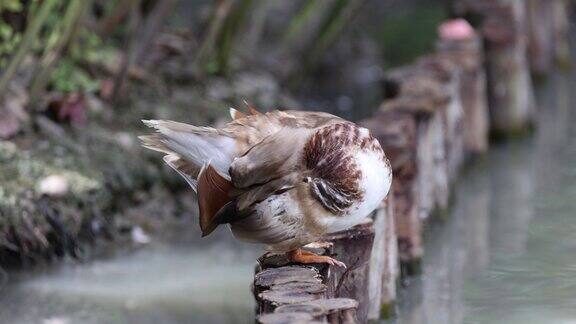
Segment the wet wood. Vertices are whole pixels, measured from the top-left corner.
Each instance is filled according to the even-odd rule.
[[[436,48],[439,53],[457,65],[459,69],[459,91],[463,112],[463,131],[465,152],[469,155],[476,155],[486,152],[488,146],[489,116],[486,95],[486,77],[483,66],[484,58],[482,45],[480,37],[475,33],[472,37],[465,39],[442,39],[437,42]]]
[[[334,297],[342,297],[354,299],[358,302],[357,315],[359,321],[363,323],[367,321],[369,308],[370,261],[374,239],[374,229],[372,221],[356,226],[349,230],[344,231],[332,234],[326,237],[326,241],[334,244],[329,249],[329,254],[334,255],[336,259],[343,262],[347,265],[346,269],[332,267],[328,268],[326,275],[326,283],[328,286],[329,296]]]
[[[318,270],[312,267],[283,266],[276,268],[270,268],[259,272],[255,275],[254,286],[254,294],[258,302],[258,313],[269,313],[274,311],[276,307],[281,305],[308,301],[324,297],[327,287],[323,284]]]
[[[405,264],[415,262],[421,258],[423,251],[421,239],[421,220],[419,216],[417,177],[418,173],[416,148],[417,142],[417,120],[412,112],[407,109],[380,109],[373,117],[363,122],[364,126],[369,128],[374,136],[378,139],[390,160],[393,171],[393,181],[389,196],[394,200],[393,213],[397,243],[398,255],[400,262]],[[400,100],[395,102],[400,106]],[[397,84],[390,84],[391,87]]]
[[[369,300],[368,319],[375,320],[382,318],[391,318],[394,314],[394,303],[396,299],[396,283],[399,273],[397,241],[394,218],[394,212],[393,197],[391,194],[374,213],[374,225],[375,233],[370,260],[369,285],[368,290]]]
[[[555,61],[560,68],[567,69],[571,67],[571,54],[569,36],[571,31],[570,22],[571,15],[574,11],[574,2],[567,0],[556,0],[553,8],[554,38],[554,47]]]
[[[254,294],[258,302],[257,313],[262,314],[285,312],[290,314],[303,312],[300,308],[309,308],[313,305],[322,309],[321,315],[316,315],[312,310],[304,313],[312,313],[314,321],[326,319],[331,323],[354,323],[356,319],[361,323],[367,322],[369,309],[370,259],[374,237],[374,226],[370,221],[353,227],[352,229],[332,234],[326,237],[324,241],[330,243],[329,247],[318,249],[309,249],[316,253],[333,256],[347,265],[346,269],[334,266],[320,265],[292,265],[285,255],[267,254],[260,258],[254,281]],[[268,321],[278,317],[275,315],[262,319]],[[296,313],[293,307],[300,307]],[[289,307],[286,305],[298,305]]]
[[[488,96],[490,111],[491,134],[496,137],[506,137],[525,133],[532,127],[534,115],[534,97],[527,54],[527,42],[526,3],[522,1],[494,0],[477,1],[473,0],[458,0],[454,5],[455,14],[462,16],[468,19],[480,29],[485,45],[486,67],[488,82]]]
[[[531,70],[537,77],[544,77],[548,74],[553,71],[556,62],[563,63],[569,59],[569,48],[567,34],[569,31],[569,6],[567,1],[563,0],[551,0],[547,1],[533,0],[527,0],[528,50]]]
[[[356,317],[356,309],[359,303],[352,299],[342,298],[330,298],[328,299],[321,299],[308,302],[291,304],[278,307],[274,313],[265,314],[258,317],[258,322],[263,324],[270,323],[330,323],[337,324],[342,323],[346,324],[359,323]]]
[[[429,217],[437,210],[446,210],[449,202],[450,183],[455,177],[462,161],[463,143],[462,129],[463,113],[460,98],[458,69],[445,58],[435,55],[423,58],[413,65],[392,71],[386,76],[385,88],[390,98],[383,105],[378,113],[366,124],[380,141],[392,162],[394,177],[392,192],[395,202],[395,218],[398,241],[399,256],[406,274],[418,273],[418,264],[423,252],[421,240],[421,222]]]
[[[553,68],[554,60],[554,24],[553,7],[557,1],[555,0],[544,1],[538,0],[526,0],[527,7],[528,41],[528,49],[531,71],[538,75],[546,75]]]

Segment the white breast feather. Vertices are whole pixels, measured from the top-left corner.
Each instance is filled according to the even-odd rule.
[[[379,155],[372,151],[362,150],[355,155],[356,159],[357,167],[361,170],[362,174],[360,185],[364,193],[362,201],[354,204],[347,210],[343,216],[331,216],[323,218],[324,223],[328,228],[330,232],[335,232],[347,229],[362,222],[374,210],[378,207],[389,191],[392,179],[389,171],[385,163],[381,159]]]

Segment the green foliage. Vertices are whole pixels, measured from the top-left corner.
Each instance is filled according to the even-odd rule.
[[[21,39],[21,34],[14,31],[14,29],[9,24],[2,20],[0,20],[0,68],[2,68],[7,64],[8,58],[11,54],[15,52],[17,46]],[[0,14],[3,12],[8,12],[17,13],[22,12],[23,8],[22,0],[5,0],[0,2]]]
[[[0,13],[4,11],[17,12],[21,12],[23,8],[23,1],[21,0],[3,0],[0,4]]]
[[[71,43],[68,52],[68,56],[74,60],[78,62],[83,61],[87,62],[92,63],[101,59],[104,54],[103,47],[104,45],[99,36],[95,32],[91,31],[86,28],[80,28],[76,36],[75,41]]]
[[[102,44],[96,33],[76,24],[85,10],[87,4],[73,0],[58,1],[50,10],[42,22],[39,31],[30,41],[30,46],[25,49],[24,55],[34,55],[38,57],[41,68],[37,72],[47,70],[45,79],[54,90],[62,92],[91,92],[98,89],[98,82],[88,73],[83,69],[83,64],[97,60],[99,56],[98,51]],[[5,68],[10,61],[16,55],[16,51],[22,42],[22,34],[15,31],[9,22],[0,20],[0,69]],[[16,13],[27,16],[28,21],[34,21],[40,13],[39,6],[42,2],[35,0],[30,1],[18,0],[0,0],[0,13],[5,12]],[[40,87],[33,84],[32,88],[44,88],[46,82],[39,82]],[[56,62],[48,62],[51,56],[57,56]],[[26,26],[27,30],[31,26]]]
[[[383,48],[386,64],[392,66],[396,66],[412,62],[416,57],[431,50],[433,47],[436,36],[436,29],[440,22],[446,18],[444,9],[442,5],[433,3],[428,4],[424,4],[403,12],[397,12],[393,15],[389,15],[383,19],[376,37]]]
[[[67,55],[61,58],[57,63],[55,68],[50,77],[50,82],[54,90],[61,92],[93,92],[98,90],[99,86],[99,82],[83,69],[81,64],[101,61],[105,53],[99,49],[103,46],[99,36],[85,28],[80,28],[75,38],[68,48]]]
[[[51,82],[54,89],[61,92],[93,92],[97,90],[99,86],[98,81],[94,79],[77,64],[74,60],[69,57],[64,57],[58,61],[55,69],[51,76]]]

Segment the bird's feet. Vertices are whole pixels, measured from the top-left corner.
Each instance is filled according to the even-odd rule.
[[[291,251],[287,253],[287,255],[290,261],[300,263],[306,264],[319,263],[325,263],[327,264],[341,267],[346,268],[345,264],[331,257],[318,255],[311,252],[300,249],[296,249]]]

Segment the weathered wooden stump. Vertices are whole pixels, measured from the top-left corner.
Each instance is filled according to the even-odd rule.
[[[370,260],[369,285],[369,302],[368,319],[373,320],[390,318],[395,314],[394,309],[396,298],[396,283],[399,273],[397,239],[394,218],[394,214],[393,195],[389,195],[378,209],[374,213],[374,225],[375,233]]]
[[[393,213],[398,246],[398,254],[400,262],[404,264],[418,264],[423,252],[421,242],[421,220],[419,216],[417,185],[416,144],[417,138],[417,121],[411,112],[402,110],[390,110],[381,108],[374,116],[362,122],[379,141],[390,160],[393,171],[393,181],[389,195],[394,199],[394,209]]]
[[[280,305],[295,303],[308,301],[325,297],[327,288],[325,284],[323,284],[318,270],[312,267],[282,266],[282,267],[266,269],[256,273],[254,283],[254,294],[258,302],[258,313],[267,313],[272,312]]]
[[[455,13],[468,19],[479,28],[485,42],[486,67],[488,82],[488,97],[490,110],[491,130],[492,135],[496,137],[508,136],[521,134],[526,132],[532,127],[534,115],[534,97],[527,55],[526,5],[524,1],[506,0],[486,0],[482,1],[470,0],[457,0],[454,6]]]
[[[404,274],[413,274],[418,272],[419,262],[423,252],[421,240],[421,222],[437,210],[443,211],[448,208],[451,182],[455,179],[463,159],[464,145],[464,112],[460,97],[464,92],[460,82],[464,73],[465,62],[479,70],[479,66],[467,62],[465,58],[461,58],[459,64],[453,62],[454,57],[465,54],[453,50],[453,44],[442,44],[444,51],[437,54],[424,57],[412,65],[392,70],[385,78],[385,91],[388,98],[376,114],[363,122],[380,142],[391,161],[394,177],[391,193],[395,201],[395,223],[399,254]],[[467,60],[479,58],[473,56]]]
[[[418,211],[420,218],[426,219],[436,210],[442,211],[447,209],[449,203],[450,185],[455,178],[463,160],[463,110],[460,98],[460,80],[458,66],[452,63],[449,57],[438,54],[423,57],[416,63],[410,66],[391,71],[386,77],[386,89],[394,89],[388,91],[394,97],[384,102],[382,110],[402,110],[411,112],[416,121],[417,129],[415,145],[417,170],[416,175],[418,186]]]
[[[463,160],[464,145],[463,128],[463,115],[464,113],[460,97],[460,69],[451,59],[451,57],[439,54],[425,56],[419,60],[416,65],[432,74],[439,90],[434,93],[439,97],[431,102],[434,115],[439,115],[442,122],[441,126],[443,133],[444,156],[440,155],[443,150],[437,149],[432,153],[437,155],[432,158],[444,159],[446,164],[434,164],[438,168],[446,167],[448,170],[438,170],[436,171],[446,173],[447,179],[440,179],[448,183],[439,183],[441,189],[446,188],[445,195],[436,197],[435,206],[443,210],[448,207],[449,191],[448,186],[455,180]],[[426,148],[419,148],[420,152]],[[423,134],[419,137],[426,138]]]
[[[359,323],[356,317],[356,309],[359,303],[354,300],[346,298],[332,298],[328,299],[321,299],[305,302],[284,305],[276,308],[275,312],[263,314],[257,317],[258,322],[264,324],[289,324],[300,323],[305,324],[320,323],[343,324],[352,324]]]
[[[554,23],[553,8],[555,0],[542,1],[540,0],[527,0],[527,9],[528,45],[528,49],[531,71],[540,76],[544,76],[550,72],[554,64]]]
[[[358,302],[357,315],[359,321],[363,322],[367,321],[370,304],[369,298],[370,268],[370,260],[373,246],[374,236],[374,228],[371,221],[356,226],[349,230],[331,234],[324,239],[334,245],[328,249],[329,253],[347,265],[347,269],[337,269],[333,267],[328,267],[328,272],[325,277],[330,297],[342,297],[354,299]]]
[[[480,154],[486,152],[488,145],[489,115],[486,97],[486,78],[484,70],[484,59],[482,43],[479,36],[474,33],[471,37],[462,39],[441,39],[437,42],[436,46],[438,53],[457,65],[459,69],[459,87],[461,104],[463,109],[463,125],[464,147],[467,154],[472,155]]]
[[[569,36],[571,31],[570,22],[571,14],[574,8],[574,2],[567,0],[556,0],[553,8],[554,38],[555,42],[554,47],[555,60],[558,66],[566,69],[571,67],[571,54]]]
[[[550,73],[553,69],[556,61],[563,62],[570,59],[569,54],[567,33],[569,28],[568,5],[565,0],[550,0],[546,1],[536,0],[527,0],[528,50],[531,70],[536,76],[543,77]]]
[[[330,247],[319,249],[311,249],[316,253],[333,256],[347,265],[347,269],[324,265],[303,265],[291,264],[285,255],[266,254],[259,259],[259,265],[256,270],[254,285],[254,294],[258,303],[257,314],[275,314],[268,316],[263,316],[259,320],[266,323],[283,317],[275,313],[285,312],[290,316],[296,316],[295,320],[304,321],[306,316],[294,313],[303,313],[312,314],[312,320],[326,320],[332,323],[354,323],[353,319],[363,323],[367,321],[370,304],[369,295],[370,269],[370,259],[374,237],[374,228],[372,222],[368,221],[351,229],[329,235],[324,240],[331,243]],[[300,311],[287,311],[288,305],[298,305]],[[321,314],[316,316],[312,309],[322,308]],[[305,307],[309,312],[302,311]]]

